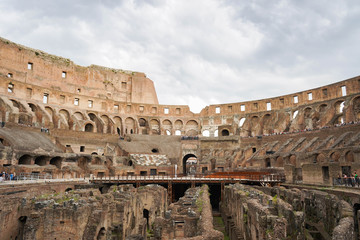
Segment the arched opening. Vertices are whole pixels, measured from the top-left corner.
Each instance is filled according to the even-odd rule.
[[[176,136],[181,136],[181,130],[176,130],[175,133]]]
[[[85,125],[85,132],[93,132],[94,130],[94,128],[92,124],[90,123],[89,123]]]
[[[221,135],[224,136],[229,136],[230,134],[228,130],[227,129],[223,129],[221,132]]]
[[[283,158],[280,156],[278,157],[277,157],[275,165],[275,167],[283,167],[284,166],[283,162]]]
[[[10,146],[10,143],[6,140],[4,138],[0,138],[0,143],[4,146]]]
[[[84,170],[86,170],[89,162],[90,162],[90,159],[89,159],[85,157],[80,157],[77,162],[79,167]]]
[[[32,157],[28,155],[24,155],[21,157],[20,158],[18,162],[18,165],[30,165],[31,163]]]
[[[195,173],[196,171],[196,169],[194,165],[197,163],[197,157],[193,154],[188,154],[183,157],[183,172],[185,175],[189,173]]]
[[[354,157],[353,152],[349,151],[345,154],[345,161],[348,162],[354,162]]]
[[[106,238],[106,231],[104,227],[102,227],[99,231],[98,235],[97,236],[97,240],[105,240]]]
[[[170,130],[167,130],[165,131],[166,135],[170,136],[171,134]]]
[[[99,118],[93,113],[89,113],[88,115],[91,120],[92,121],[96,124],[96,128],[98,133],[103,133],[103,125]]]
[[[338,162],[339,158],[340,158],[340,154],[337,152],[333,152],[332,154],[331,152],[330,158],[331,162]]]
[[[139,126],[142,127],[146,127],[147,123],[145,119],[144,118],[140,118],[139,121]]]
[[[148,230],[149,228],[149,210],[145,209],[143,209],[143,218],[147,219],[146,220],[146,224]]]
[[[62,158],[60,157],[55,157],[50,160],[50,165],[53,165],[60,169],[61,169]]]
[[[65,192],[69,192],[73,190],[72,188],[67,188],[65,191]]]
[[[119,127],[115,128],[117,129],[117,134],[120,135],[121,135],[121,132]]]
[[[216,160],[214,157],[213,160],[212,158],[210,162],[211,164],[211,171],[214,171],[216,167]]]
[[[94,157],[92,161],[92,164],[95,165],[101,165],[101,161],[102,162],[100,158],[98,157]]]
[[[266,158],[265,161],[265,166],[266,168],[270,168],[271,166],[271,162],[270,158]]]
[[[150,151],[152,151],[152,153],[158,153],[160,151],[156,148],[154,148]]]
[[[19,232],[16,238],[14,239],[23,239],[24,229],[27,219],[27,216],[21,216],[21,218],[20,216],[18,220],[19,222],[19,227],[18,225]]]
[[[246,119],[247,118],[241,118],[239,122],[239,125],[237,125],[241,128],[243,125]]]
[[[202,133],[203,136],[206,137],[210,137],[210,131],[208,130],[204,130]]]
[[[35,159],[35,164],[41,166],[45,166],[47,161],[47,158],[49,158],[44,156],[40,156]]]
[[[133,166],[133,164],[132,160],[129,160],[128,162],[128,166]]]

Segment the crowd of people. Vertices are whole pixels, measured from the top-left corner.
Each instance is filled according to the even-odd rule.
[[[1,173],[0,174],[0,182],[6,181],[10,181],[15,179],[16,174],[15,173],[11,173],[3,172]]]
[[[343,185],[351,187],[356,187],[354,186],[360,187],[360,181],[359,177],[355,171],[354,173],[349,175],[349,176],[345,174],[342,175],[342,177],[339,173],[338,176],[336,180],[336,185]]]

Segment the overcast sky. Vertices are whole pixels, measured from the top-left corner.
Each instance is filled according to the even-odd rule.
[[[300,1],[238,0],[133,0],[126,1],[100,0],[0,0],[0,36],[20,44],[70,59],[75,63],[84,66],[95,64],[109,67],[143,72],[154,81],[160,104],[188,104],[193,112],[198,112],[207,105],[221,103],[238,102],[277,96],[317,87],[360,75],[360,1],[356,0],[304,0]]]

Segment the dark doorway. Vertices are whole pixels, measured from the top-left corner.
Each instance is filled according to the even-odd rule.
[[[189,158],[193,158],[197,159],[197,157],[193,154],[188,154],[184,156],[183,161],[183,174],[187,175],[186,174],[188,173],[187,168],[187,160],[188,162]]]
[[[271,162],[270,158],[266,158],[268,159],[265,159],[265,167],[270,168],[271,166]]]
[[[146,225],[148,230],[149,228],[149,210],[145,209],[143,209],[143,216],[146,220],[146,224],[147,223]]]
[[[93,132],[93,125],[89,123],[85,125],[85,132]]]
[[[323,182],[324,184],[328,184],[329,182],[329,178],[330,180],[329,175],[329,167],[327,166],[323,166],[322,168]]]
[[[183,197],[186,190],[191,187],[191,184],[173,184],[172,191],[174,195],[173,196],[173,201],[178,201],[180,197]]]
[[[225,130],[222,130],[221,135],[224,136],[229,136],[229,131],[227,129],[223,129]]]
[[[221,185],[219,184],[208,184],[209,187],[210,199],[211,204],[213,211],[219,211],[219,206],[221,198]]]
[[[147,171],[140,171],[140,175],[143,176],[147,176]]]
[[[119,126],[118,128],[117,126],[117,134],[120,135],[121,133]]]
[[[151,176],[156,175],[157,175],[157,169],[150,169],[150,175],[153,175]]]

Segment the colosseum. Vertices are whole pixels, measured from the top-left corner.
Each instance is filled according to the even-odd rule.
[[[87,67],[77,65],[70,60],[17,44],[0,37],[0,168],[1,172],[0,193],[3,202],[0,208],[0,239],[209,239],[359,239],[360,233],[360,180],[357,173],[360,169],[360,76],[305,91],[259,100],[206,106],[199,114],[191,112],[189,106],[159,104],[154,84],[144,73],[92,65]]]

